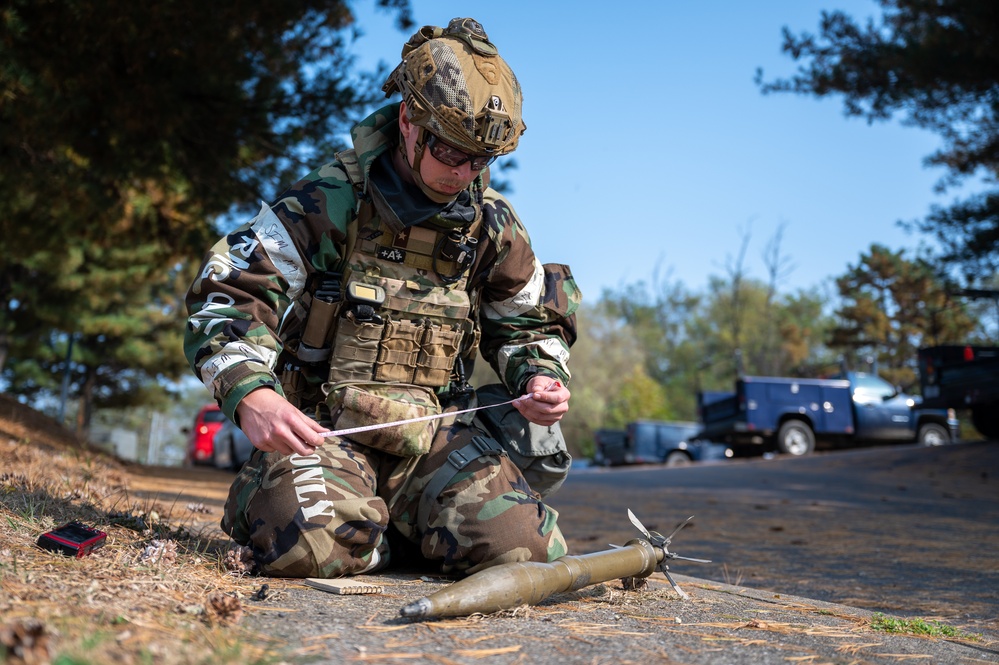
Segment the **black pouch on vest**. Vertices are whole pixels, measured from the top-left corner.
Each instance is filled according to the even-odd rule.
[[[489,433],[506,451],[512,460],[520,469],[531,488],[543,497],[553,494],[562,484],[569,470],[571,461],[559,424],[548,427],[537,425],[526,420],[511,403],[475,412],[475,423]],[[515,398],[500,384],[490,384],[475,390],[479,406],[499,404]]]

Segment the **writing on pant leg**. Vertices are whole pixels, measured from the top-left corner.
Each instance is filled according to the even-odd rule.
[[[327,494],[327,488],[323,478],[323,468],[318,466],[321,460],[318,454],[303,456],[295,453],[289,456],[289,460],[293,466],[293,482],[299,504],[307,504],[301,506],[302,513],[305,520],[309,520],[317,516],[335,517],[334,501],[325,498]]]

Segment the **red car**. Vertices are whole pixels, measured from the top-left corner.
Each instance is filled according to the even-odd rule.
[[[186,458],[187,464],[203,464],[208,465],[214,463],[214,453],[213,438],[227,418],[216,404],[212,403],[204,406],[200,409],[195,419],[193,428],[190,433]]]

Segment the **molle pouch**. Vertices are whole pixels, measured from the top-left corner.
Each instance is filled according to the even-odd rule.
[[[440,404],[434,392],[426,387],[396,383],[390,384],[370,382],[334,385],[329,389],[326,401],[331,413],[334,429],[339,430],[441,414]],[[438,420],[420,422],[392,426],[349,435],[351,440],[381,451],[398,456],[416,456],[428,453],[439,424]]]
[[[417,358],[419,353],[424,330],[423,326],[407,321],[388,321],[385,326],[375,369],[374,378],[378,381],[412,383],[417,366]]]
[[[530,487],[544,497],[553,493],[562,485],[569,470],[571,461],[559,424],[548,427],[537,425],[524,418],[511,403],[476,412],[475,423],[489,433],[506,451],[512,460],[520,469]],[[490,384],[476,390],[477,399],[480,406],[494,405],[513,399],[504,386],[497,384]]]
[[[299,407],[302,403],[302,395],[304,388],[305,381],[302,375],[301,368],[290,362],[286,362],[282,368],[280,378],[281,386],[284,391],[286,399],[294,406]]]
[[[329,303],[314,297],[300,343],[298,357],[302,362],[315,363],[324,361],[328,359],[330,351],[328,340],[334,326],[338,303]]]
[[[373,377],[378,354],[378,349],[385,325],[378,321],[358,321],[352,311],[348,311],[338,320],[331,351],[330,364],[329,383],[338,383],[348,381],[370,381]]]
[[[425,330],[421,345],[421,349],[417,358],[417,365],[414,379],[414,383],[425,386],[440,387],[448,384],[460,346],[462,331],[460,327],[447,328],[436,325],[428,325]]]

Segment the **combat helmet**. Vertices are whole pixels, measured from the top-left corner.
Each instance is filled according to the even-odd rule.
[[[446,28],[425,25],[409,39],[402,49],[402,61],[389,76],[382,88],[387,97],[399,91],[406,103],[408,119],[421,129],[417,143],[417,156],[412,168],[418,174],[427,131],[469,154],[498,156],[514,151],[526,127],[522,118],[522,94],[519,82],[488,37],[480,23],[470,18],[454,18]]]

